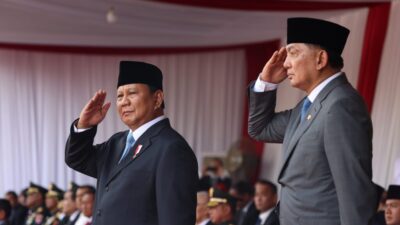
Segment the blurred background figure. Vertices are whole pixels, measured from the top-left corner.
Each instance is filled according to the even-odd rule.
[[[8,200],[4,199],[0,199],[0,225],[10,225],[10,222],[9,224],[8,219],[11,213],[11,205]]]
[[[79,188],[85,187],[84,189],[86,190],[84,194],[81,196],[80,207],[81,212],[78,219],[75,224],[76,225],[88,225],[92,224],[93,209],[95,200],[95,188],[91,186],[82,186]]]
[[[63,198],[64,192],[63,190],[62,190],[54,184],[53,183],[49,185],[49,189],[46,195],[46,201],[45,199],[46,208],[48,209],[50,213],[50,217],[46,220],[46,225],[54,225],[58,224],[61,220],[60,215],[61,214],[60,207],[61,202]]]
[[[253,200],[254,196],[254,186],[250,182],[244,181],[239,181],[232,186],[229,192],[237,201],[236,210],[235,221],[237,225],[253,225],[257,222],[259,212],[256,208]]]
[[[62,225],[75,225],[80,213],[76,205],[76,192],[78,188],[78,187],[75,183],[71,183],[69,189],[65,192],[64,196],[63,205],[63,210],[64,216],[60,223]]]
[[[224,167],[224,165],[223,160],[217,157],[213,157],[204,162],[202,170],[202,174],[201,179],[206,180],[208,182],[210,186],[226,192],[228,192],[230,188],[232,182],[228,172]]]
[[[234,217],[236,209],[236,199],[232,196],[225,192],[215,188],[211,188],[209,192],[209,197],[210,199],[208,203],[210,218],[211,222],[216,225],[234,225]]]
[[[29,210],[27,219],[25,223],[25,224],[29,225],[44,224],[46,220],[50,215],[47,209],[46,209],[44,201],[46,193],[47,193],[47,189],[39,185],[35,184],[31,182],[29,187],[27,191],[27,201],[26,199],[27,206]]]
[[[24,206],[19,203],[18,201],[18,197],[15,191],[8,191],[5,196],[5,197],[9,202],[11,206],[11,213],[9,218],[9,222],[13,225],[23,225],[26,219],[28,213],[28,209]]]
[[[400,185],[390,185],[388,189],[387,196],[385,214],[386,225],[400,225]]]
[[[279,225],[279,217],[274,210],[277,203],[277,189],[276,185],[269,181],[265,180],[258,180],[255,185],[255,193],[254,200],[257,210],[259,210],[259,214],[257,222],[253,225]]]
[[[386,225],[385,220],[385,216],[386,200],[386,196],[387,192],[384,189],[384,188],[377,184],[375,184],[377,194],[378,198],[376,203],[377,211],[373,217],[371,219],[369,223],[369,225]]]
[[[197,198],[196,217],[196,225],[212,225],[212,224],[209,217],[208,206],[207,206],[209,199],[209,195],[207,190],[199,190],[197,193]]]
[[[82,211],[82,201],[83,195],[90,192],[90,193],[94,193],[95,192],[95,188],[93,186],[89,185],[81,185],[83,186],[79,186],[76,191],[76,205],[79,210]]]
[[[27,208],[26,200],[27,198],[27,192],[28,188],[24,188],[26,189],[22,190],[18,196],[18,200],[19,204]]]

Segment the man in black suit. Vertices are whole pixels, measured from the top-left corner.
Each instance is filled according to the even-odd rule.
[[[253,225],[257,222],[259,212],[256,208],[253,200],[254,198],[254,186],[250,182],[246,181],[239,181],[232,186],[229,193],[237,199],[237,212],[235,216],[235,220],[237,225]]]
[[[18,201],[18,197],[16,193],[13,191],[8,191],[5,196],[5,197],[10,203],[12,208],[9,220],[13,225],[23,225],[26,219],[28,212],[28,208],[25,208],[27,207],[21,205]]]
[[[164,96],[162,84],[162,72],[155,66],[144,62],[122,61],[120,65],[116,102],[118,113],[122,121],[130,130],[115,134],[102,144],[93,145],[97,126],[104,118],[110,106],[110,102],[105,103],[106,93],[103,89],[98,91],[82,110],[79,118],[71,125],[71,133],[66,145],[66,163],[72,168],[87,175],[97,178],[97,184],[96,201],[93,224],[98,225],[123,225],[127,224],[136,225],[184,225],[195,224],[196,194],[198,178],[198,169],[197,160],[192,150],[183,137],[176,132],[170,125],[169,121],[164,114]]]
[[[68,189],[64,194],[63,206],[62,208],[64,216],[60,221],[60,225],[74,225],[78,219],[80,214],[80,212],[77,206],[76,201],[76,193],[78,186],[73,183],[72,182],[70,186]]]
[[[9,225],[8,219],[11,213],[11,205],[8,200],[4,199],[0,199],[0,225]]]
[[[277,202],[277,189],[276,185],[269,181],[265,180],[258,180],[255,185],[255,194],[254,199],[255,205],[259,213],[258,219],[255,225],[279,225],[279,217],[274,209]]]

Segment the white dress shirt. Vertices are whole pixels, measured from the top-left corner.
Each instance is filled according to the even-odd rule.
[[[76,225],[86,225],[87,223],[92,221],[92,217],[88,217],[86,216],[82,213],[81,213],[78,219],[75,224]]]
[[[272,212],[274,209],[274,207],[266,211],[259,214],[259,219],[261,220],[261,224],[264,224],[266,221],[268,217]]]

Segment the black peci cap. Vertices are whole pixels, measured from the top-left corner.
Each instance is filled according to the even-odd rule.
[[[314,44],[319,45],[339,55],[341,55],[345,45],[348,36],[350,32],[348,29],[338,24],[323,20],[311,18],[289,18],[287,21],[287,44],[296,43],[301,43]]]
[[[154,65],[148,63],[135,61],[120,61],[120,67],[117,87],[128,84],[140,83],[149,85],[157,89],[163,89],[162,84],[163,77],[160,69]]]
[[[387,199],[400,199],[400,185],[390,185],[388,189],[387,195]]]

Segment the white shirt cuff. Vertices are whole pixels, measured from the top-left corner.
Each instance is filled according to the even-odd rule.
[[[76,133],[80,133],[85,131],[91,129],[91,127],[89,128],[77,128],[75,124],[74,125],[74,132]]]
[[[278,84],[276,84],[264,81],[261,80],[259,76],[255,83],[253,89],[254,92],[263,92],[275,90],[277,89]]]

